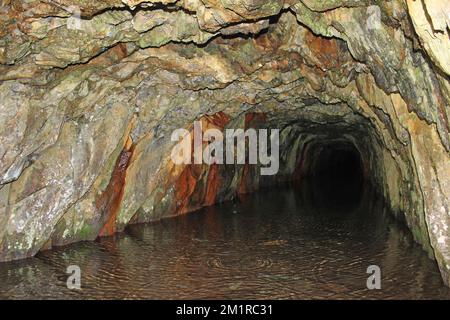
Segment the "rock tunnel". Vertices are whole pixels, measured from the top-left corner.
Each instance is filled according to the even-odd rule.
[[[3,0],[0,9],[0,262],[32,257],[42,250],[118,233],[131,225],[180,215],[266,188],[321,175],[337,181],[339,177],[350,177],[357,183],[369,182],[387,202],[394,216],[405,223],[416,241],[438,265],[444,283],[450,286],[450,171],[449,107],[450,101],[450,79],[449,2],[425,0],[329,0],[325,1],[307,0],[104,0],[100,1],[36,0],[25,1]],[[272,176],[259,175],[260,165],[198,164],[175,165],[169,160],[174,143],[170,135],[178,128],[192,129],[195,121],[201,121],[202,129],[253,128],[279,128],[279,172]]]

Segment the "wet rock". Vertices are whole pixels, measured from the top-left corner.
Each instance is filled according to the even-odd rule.
[[[343,0],[266,1],[254,0],[222,1],[143,1],[139,0],[75,1],[10,1],[0,7],[0,261],[31,256],[42,249],[112,234],[132,223],[151,221],[186,213],[217,202],[233,199],[241,194],[303,177],[311,166],[311,160],[325,142],[345,141],[355,146],[363,156],[365,173],[389,202],[396,216],[406,221],[416,240],[438,263],[445,282],[449,283],[450,265],[449,152],[450,148],[449,127],[450,108],[448,10],[446,1],[397,1],[382,2]],[[260,177],[258,165],[197,165],[175,166],[169,158],[174,143],[170,139],[173,129],[190,128],[195,120],[201,120],[205,128],[280,128],[280,172],[274,177]]]

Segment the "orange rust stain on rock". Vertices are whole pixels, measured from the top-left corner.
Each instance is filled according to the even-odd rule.
[[[448,107],[440,91],[434,94],[436,95],[435,96],[437,101],[438,111],[442,121],[441,121],[447,130],[447,132],[450,132],[449,122],[445,109]]]
[[[219,191],[224,187],[224,173],[226,176],[226,169],[224,172],[224,167],[218,164],[213,164],[209,166],[204,164],[188,164],[180,168],[179,166],[169,166],[169,177],[163,193],[166,194],[172,185],[174,192],[173,200],[175,203],[173,215],[180,215],[203,207],[212,205],[216,203]],[[211,115],[206,115],[201,118],[202,128],[203,132],[212,128],[223,130],[230,120],[229,116],[222,112]],[[254,189],[258,186],[253,184],[255,181],[251,175],[252,170],[250,165],[246,164],[243,168],[236,192],[240,194],[246,193]],[[267,121],[267,115],[261,112],[247,113],[244,119],[244,129],[263,127]],[[203,141],[203,148],[209,143]],[[191,131],[191,139],[193,139],[193,135]],[[190,144],[194,149],[194,143]]]
[[[197,165],[188,165],[182,172],[175,184],[174,188],[175,192],[176,210],[178,214],[182,214],[189,211],[188,205],[189,205],[190,198],[195,188],[197,181],[192,172],[192,167]]]
[[[261,35],[255,39],[253,40],[257,46],[261,48],[265,51],[271,52],[275,52],[281,45],[280,39],[270,33],[266,33]]]
[[[195,209],[205,206],[211,205],[215,203],[218,192],[222,183],[218,164],[214,164],[210,166],[194,164],[185,165],[180,174],[174,180],[170,179],[173,183],[174,189],[174,197],[176,202],[175,211],[175,215],[183,214]],[[219,112],[211,115],[206,115],[201,118],[203,132],[212,128],[223,130],[230,120],[229,116],[223,112]],[[193,198],[194,191],[205,195],[203,197]],[[178,170],[168,170],[174,172],[181,172]],[[207,142],[203,142],[203,146],[207,146]],[[193,135],[191,131],[191,137],[193,140]],[[192,148],[194,148],[194,143],[192,143]]]
[[[229,123],[230,119],[228,115],[221,111],[212,115],[205,115],[203,118],[209,123],[221,129],[222,129]]]
[[[96,201],[96,207],[101,212],[105,222],[99,233],[99,236],[108,236],[114,234],[116,230],[116,219],[124,192],[126,173],[128,167],[132,156],[134,147],[130,138],[128,138],[124,148],[117,160],[109,183],[106,189]]]
[[[221,185],[221,181],[219,173],[219,166],[218,164],[214,164],[210,166],[206,187],[207,185],[207,188],[206,193],[204,201],[204,205],[207,206],[213,205],[216,201],[218,192]]]
[[[246,162],[246,164],[244,164],[244,167],[242,171],[242,175],[240,181],[237,192],[239,194],[244,194],[248,192],[248,188],[247,186],[248,180],[249,166]]]
[[[308,32],[305,37],[306,43],[308,47],[317,58],[318,60],[323,62],[324,66],[329,69],[339,67],[340,63],[339,57],[341,52],[340,51],[338,43],[335,39],[328,39],[323,37],[315,36],[312,32]]]
[[[244,166],[237,190],[237,194],[244,194],[253,191],[257,186],[253,184],[256,180],[252,179],[250,167],[247,160]],[[262,112],[253,112],[245,114],[244,127],[245,131],[250,128],[255,128],[255,129],[259,128],[264,125],[267,121],[267,114]]]
[[[275,70],[277,71],[284,72],[289,71],[292,67],[291,62],[293,62],[295,60],[293,59],[284,58],[279,60],[274,60],[266,64],[271,70]]]
[[[264,123],[267,121],[267,116],[265,113],[261,112],[253,112],[251,113],[247,113],[245,116],[245,129],[255,127],[259,124]]]
[[[126,44],[122,43],[120,43],[107,50],[98,56],[89,61],[88,65],[104,65],[108,66],[117,63],[126,57],[127,57],[128,53]]]

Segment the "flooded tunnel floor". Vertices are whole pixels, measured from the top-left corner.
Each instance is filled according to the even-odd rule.
[[[124,234],[94,242],[79,243],[58,249],[42,252],[32,259],[0,264],[0,298],[139,299],[293,299],[355,298],[410,299],[450,299],[450,289],[443,285],[436,265],[412,240],[408,232],[390,217],[381,200],[371,196],[363,197],[359,206],[351,208],[339,206],[334,209],[313,205],[308,199],[312,198],[305,189],[301,192],[294,188],[277,188],[247,196],[239,202],[226,203],[203,209],[199,212],[152,224],[131,226]],[[82,273],[81,290],[68,290],[66,268],[70,265],[79,265]],[[378,265],[381,269],[381,290],[368,290],[366,286],[368,265]]]

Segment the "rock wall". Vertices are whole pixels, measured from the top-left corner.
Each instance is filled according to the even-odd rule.
[[[450,55],[449,25],[450,0],[379,0],[202,0],[104,0],[100,1],[38,0],[2,0],[0,10],[0,261],[30,257],[40,250],[122,231],[128,224],[155,220],[184,213],[283,181],[301,178],[314,158],[315,150],[329,143],[351,143],[360,151],[366,174],[384,195],[397,215],[406,221],[415,238],[438,263],[445,283],[450,284],[450,171],[449,107],[450,101]],[[194,120],[201,120],[205,128],[277,128],[281,129],[280,172],[276,177],[259,176],[257,165],[196,165],[176,166],[169,159],[174,144],[169,137],[175,128],[191,128]]]

